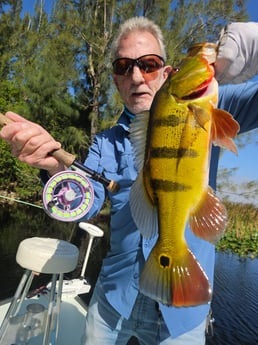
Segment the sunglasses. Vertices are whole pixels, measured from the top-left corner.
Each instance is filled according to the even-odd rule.
[[[131,74],[134,66],[137,66],[140,70],[142,74],[147,74],[155,72],[161,68],[165,66],[165,61],[161,56],[154,54],[147,54],[149,55],[144,55],[136,59],[126,58],[119,58],[112,62],[113,69],[113,73],[117,75],[120,75],[127,76]]]

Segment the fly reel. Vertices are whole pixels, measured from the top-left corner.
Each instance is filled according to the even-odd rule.
[[[56,174],[49,179],[44,188],[43,193],[43,203],[46,213],[51,217],[58,220],[66,222],[75,221],[82,218],[86,214],[88,213],[92,205],[94,198],[94,191],[91,183],[88,178],[83,176],[75,171],[64,171]]]

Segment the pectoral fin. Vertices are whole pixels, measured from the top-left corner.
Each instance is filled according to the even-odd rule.
[[[202,128],[205,130],[206,130],[205,126],[207,122],[209,122],[211,118],[210,115],[210,113],[205,109],[197,105],[193,104],[189,104],[188,107],[191,111],[197,124]]]

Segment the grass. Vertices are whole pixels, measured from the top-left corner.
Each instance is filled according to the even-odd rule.
[[[242,257],[249,257],[254,258],[258,257],[258,208],[251,204],[234,203],[230,202],[224,202],[228,212],[228,225],[226,229],[225,233],[223,237],[216,245],[216,249],[221,251],[225,251],[232,252]]]

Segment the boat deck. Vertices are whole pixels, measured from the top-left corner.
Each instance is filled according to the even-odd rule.
[[[61,307],[59,328],[57,344],[62,345],[80,345],[81,337],[83,333],[85,321],[86,311],[86,306],[81,298],[77,296],[73,297],[64,295],[62,298]],[[16,339],[19,326],[15,324],[9,324],[8,336],[0,340],[0,345],[7,345],[14,344],[18,341]],[[47,307],[47,296],[41,295],[30,299],[26,299],[19,314],[22,315],[25,311],[28,304],[33,303],[39,303],[46,307]],[[1,324],[7,311],[10,304],[10,300],[6,300],[1,302],[0,303],[0,324]],[[42,334],[31,338],[29,341],[29,345],[42,345]]]

